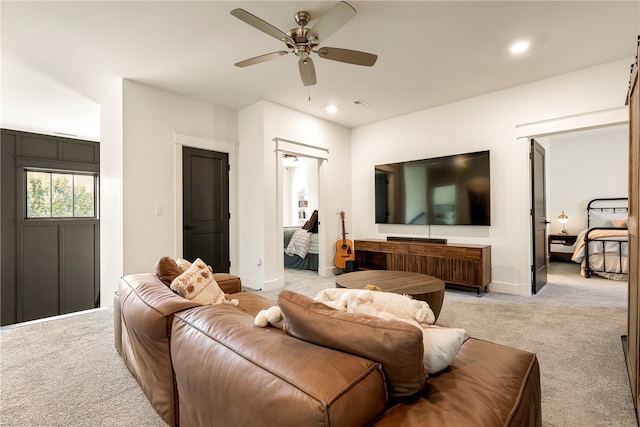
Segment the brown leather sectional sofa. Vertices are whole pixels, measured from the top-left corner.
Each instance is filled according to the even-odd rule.
[[[138,381],[154,407],[169,425],[192,426],[414,426],[541,426],[541,398],[539,366],[535,354],[472,338],[465,342],[450,367],[428,379],[422,391],[407,398],[389,398],[384,366],[375,361],[294,338],[278,329],[254,327],[254,316],[275,303],[251,292],[241,292],[240,279],[229,275],[215,275],[222,289],[239,300],[238,308],[227,304],[200,306],[175,294],[153,274],[138,274],[123,277],[114,301],[115,345],[126,365]]]

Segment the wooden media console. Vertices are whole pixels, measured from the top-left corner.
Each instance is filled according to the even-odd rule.
[[[415,241],[363,239],[354,241],[358,269],[383,269],[421,273],[436,277],[448,283],[476,288],[478,295],[481,289],[485,291],[491,280],[491,247],[487,245],[455,244],[446,244]]]

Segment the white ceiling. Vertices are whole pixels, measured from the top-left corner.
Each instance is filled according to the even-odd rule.
[[[302,86],[294,54],[246,68],[235,68],[234,62],[283,49],[284,44],[231,16],[230,10],[240,7],[286,32],[296,25],[292,15],[300,9],[311,13],[310,26],[337,2],[299,1],[93,2],[14,2],[1,1],[2,68],[2,123],[4,127],[26,120],[50,121],[51,131],[85,135],[94,133],[100,104],[119,77],[133,80],[237,110],[263,99],[347,126],[354,127],[623,58],[632,62],[640,27],[640,1],[466,1],[350,1],[358,15],[321,45],[373,52],[380,57],[372,68],[339,63],[314,56],[318,84],[309,88]],[[508,53],[509,44],[518,39],[531,40],[532,48],[527,54],[515,57]],[[329,102],[338,105],[339,111],[332,115],[323,110]],[[353,104],[360,99],[372,104],[367,108]]]

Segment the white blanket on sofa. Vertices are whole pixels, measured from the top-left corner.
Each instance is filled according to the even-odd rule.
[[[314,299],[338,310],[375,316],[387,320],[400,320],[416,326],[422,331],[424,348],[423,363],[425,370],[428,374],[434,374],[448,367],[451,362],[468,336],[466,329],[456,328],[446,328],[434,326],[435,316],[426,302],[415,300],[410,297],[393,293],[364,290],[354,290],[343,288],[328,288],[320,292]]]

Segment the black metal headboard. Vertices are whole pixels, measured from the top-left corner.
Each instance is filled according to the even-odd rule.
[[[587,207],[587,228],[590,228],[590,215],[591,211],[607,212],[612,213],[624,212],[628,212],[628,197],[621,198],[603,198],[593,199],[588,202]]]

